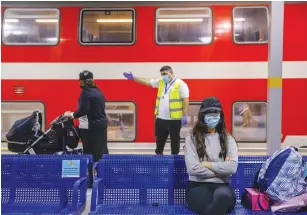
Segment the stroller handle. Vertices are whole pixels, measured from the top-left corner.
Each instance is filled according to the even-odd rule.
[[[63,124],[72,120],[74,120],[69,117],[65,116],[63,114],[61,115],[56,118],[51,122],[51,126],[56,126],[63,125],[64,128],[64,125]]]

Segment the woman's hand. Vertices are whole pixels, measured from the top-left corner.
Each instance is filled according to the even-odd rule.
[[[225,161],[230,161],[231,159],[230,155],[229,157],[228,155],[225,159]]]
[[[212,163],[210,162],[204,161],[200,163],[202,164],[202,165],[209,169],[212,169]],[[225,159],[225,161],[230,161],[231,159],[230,155],[229,157],[228,155]]]
[[[212,163],[211,162],[203,161],[201,164],[207,168],[210,169],[212,168]]]
[[[71,112],[70,111],[66,111],[64,114],[65,117],[71,117]]]

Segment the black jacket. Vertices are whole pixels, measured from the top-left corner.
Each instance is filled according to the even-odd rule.
[[[87,89],[82,89],[79,99],[79,103],[78,108],[79,109],[74,112],[74,118],[78,118],[87,115],[88,120],[89,124],[107,124],[107,119],[105,111],[105,105],[106,101],[104,95],[99,88],[89,88]]]

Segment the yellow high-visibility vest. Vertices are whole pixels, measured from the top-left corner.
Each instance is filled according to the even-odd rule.
[[[181,81],[177,79],[173,84],[173,85],[169,90],[169,99],[170,117],[173,119],[181,119],[183,115],[183,100],[180,95],[180,91],[179,90]],[[165,89],[165,82],[162,80],[160,80],[159,83],[158,91],[156,100],[155,109],[155,115],[158,115],[159,111],[160,100],[163,94],[163,90]]]

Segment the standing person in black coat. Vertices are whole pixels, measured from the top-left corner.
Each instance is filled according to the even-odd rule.
[[[106,101],[104,95],[101,91],[96,85],[93,79],[93,74],[89,71],[85,70],[79,74],[80,87],[82,90],[79,99],[78,108],[75,112],[66,111],[64,115],[74,118],[78,118],[86,116],[88,121],[88,131],[82,135],[83,150],[84,154],[89,154],[93,155],[94,161],[97,162],[101,158],[103,154],[109,154],[107,143],[107,118],[105,110],[105,105]],[[92,178],[92,168],[89,168],[90,172],[90,181]]]

